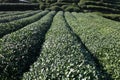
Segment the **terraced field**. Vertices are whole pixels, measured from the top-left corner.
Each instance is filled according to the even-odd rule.
[[[113,21],[94,14],[95,13],[81,13],[71,12],[73,13],[60,11],[58,12],[44,10],[46,11],[42,11],[38,10],[40,11],[26,11],[18,12],[20,11],[12,12],[0,12],[0,80],[120,80],[120,26],[120,22]]]

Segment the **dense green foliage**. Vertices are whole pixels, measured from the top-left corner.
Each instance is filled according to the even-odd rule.
[[[58,6],[53,6],[48,9],[54,11],[54,10],[57,11],[63,11],[61,10],[63,9]]]
[[[47,0],[49,1],[45,0],[47,1],[40,1],[40,9],[46,9],[58,11],[67,11],[65,10],[69,11],[73,11],[71,12],[75,11],[72,5],[74,3],[76,3],[77,6],[77,2],[80,0],[74,0],[76,1],[72,0],[54,0],[56,1],[52,0],[54,1]],[[69,5],[67,7],[69,6],[69,8],[65,9],[61,7],[65,5]],[[78,11],[77,9],[76,11]],[[70,6],[71,6],[71,7],[70,8]],[[75,6],[75,8],[76,8],[76,7]],[[78,9],[79,9],[79,8],[78,7]]]
[[[24,71],[25,72],[28,67],[29,69],[29,65],[33,63],[38,55],[39,55],[38,53],[42,44],[44,40],[44,37],[46,32],[49,28],[52,21],[52,19],[55,14],[55,12],[49,12],[49,13],[38,21],[27,26],[17,31],[5,36],[4,37],[0,39],[0,52],[1,54],[0,59],[1,57],[0,62],[0,79],[3,80],[18,80],[21,75],[22,75]]]
[[[85,14],[81,13],[77,14],[78,13],[73,13],[73,15],[69,13],[70,14],[66,13],[66,18],[71,27],[72,27],[73,31],[77,33],[81,38],[83,42],[91,52],[92,52],[94,56],[98,58],[100,62],[103,66],[105,70],[107,70],[108,73],[112,75],[113,79],[118,80],[120,79],[120,74],[120,70],[119,66],[120,62],[118,58],[119,56],[120,58],[120,53],[119,55],[120,49],[120,39],[119,41],[120,37],[120,26],[119,28],[120,23],[108,20],[98,16],[88,13],[90,14]]]
[[[0,23],[0,37],[2,37],[6,34],[10,33],[19,29],[25,26],[38,20],[46,14],[48,13],[48,11],[44,11],[42,12],[41,12],[37,14],[36,14],[33,16],[28,17],[17,20],[6,23]]]
[[[102,14],[98,12],[99,13],[94,13],[97,14],[106,18],[111,19],[116,21],[120,21],[120,14],[107,14],[103,13],[105,14],[102,13]]]
[[[80,8],[78,6],[70,5],[71,6],[67,6],[65,9],[65,11],[74,12],[80,12]]]
[[[96,12],[101,13],[101,14],[103,17],[115,20],[120,21],[119,17],[117,16],[116,15],[116,14],[120,14],[120,0],[79,0],[81,1],[77,4],[80,6],[81,11],[86,12]],[[112,14],[112,16],[108,16],[111,15]],[[104,15],[105,14],[107,15]]]
[[[4,11],[0,12],[0,17],[1,15],[0,21],[3,18],[9,19],[13,15],[14,19],[16,16],[22,16],[19,19],[12,20],[12,19],[5,23],[3,22],[0,23],[0,80],[119,80],[120,78],[120,58],[119,60],[120,54],[120,27],[120,23],[112,20],[106,19],[98,15],[102,15],[104,13],[97,13],[98,12],[91,13],[64,12],[62,11],[56,13],[55,11],[42,11],[38,10],[36,11]],[[59,5],[64,7],[65,8],[70,7],[71,5],[70,4],[65,6],[63,5]],[[26,14],[32,14],[32,15],[24,17],[21,15],[25,15]],[[77,7],[77,5],[75,6],[72,2],[72,6]],[[108,12],[103,15],[108,15]],[[119,16],[119,13],[114,15]],[[109,14],[110,17],[113,14]],[[62,8],[58,6],[57,4],[57,7]],[[97,16],[96,13],[98,14]]]
[[[18,15],[11,16],[13,15],[9,16],[0,18],[0,23],[4,23],[16,20],[27,17],[34,15],[34,14],[39,12],[40,11],[36,11],[34,12],[30,12]]]
[[[90,53],[86,50],[78,39],[76,35],[71,30],[69,26],[66,22],[63,16],[63,12],[58,12],[56,16],[54,17],[53,22],[50,29],[46,35],[45,42],[43,46],[42,51],[41,50],[40,56],[36,62],[31,66],[30,71],[24,74],[23,80],[80,80],[84,79],[89,80],[100,80],[102,76],[97,70],[95,66],[95,64],[93,60],[89,55]]]
[[[21,12],[23,11],[18,11],[14,12],[10,11],[12,12],[2,14],[1,16],[0,14],[0,18],[5,17],[17,15],[23,14],[27,12],[32,12],[30,11],[25,11]]]

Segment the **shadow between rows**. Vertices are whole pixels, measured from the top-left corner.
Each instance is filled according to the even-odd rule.
[[[11,66],[7,67],[7,72],[9,73],[4,73],[3,76],[7,77],[6,80],[21,80],[23,76],[24,73],[29,71],[30,67],[33,63],[37,61],[38,57],[39,57],[42,50],[42,47],[45,41],[45,36],[49,29],[50,29],[51,25],[52,21],[53,22],[53,17],[49,26],[44,32],[45,33],[41,33],[43,34],[40,43],[39,41],[39,45],[38,43],[35,45],[29,48],[28,53],[24,55],[20,55],[19,58],[20,58],[18,62],[17,63],[22,65],[13,64],[18,67],[18,71],[15,71],[11,73],[12,66],[9,64]],[[25,56],[24,60],[23,58],[22,60],[22,56]],[[19,67],[23,65],[24,67],[23,68]],[[11,61],[14,61],[15,57],[14,59]],[[54,17],[56,15],[52,16]],[[23,64],[24,63],[26,64]]]
[[[65,14],[64,17],[65,21],[68,26],[68,27],[71,31],[71,32],[77,39],[79,44],[81,44],[81,48],[80,49],[84,56],[87,61],[93,61],[95,63],[95,67],[98,72],[100,73],[99,78],[101,80],[101,79],[104,80],[102,79],[107,80],[115,80],[111,77],[112,75],[108,73],[107,74],[107,70],[104,70],[104,68],[102,64],[100,62],[98,58],[94,55],[93,55],[92,51],[91,53],[90,51],[82,41],[82,40],[73,30],[70,26],[69,23],[68,24],[66,17],[65,19]],[[76,20],[77,20],[77,19],[76,18]],[[103,78],[103,76],[104,76],[104,77]]]

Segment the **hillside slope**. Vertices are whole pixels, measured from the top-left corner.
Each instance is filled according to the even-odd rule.
[[[0,39],[0,80],[49,80],[65,80],[63,79],[70,80],[83,80],[81,79],[90,80],[119,80],[120,78],[120,43],[120,22],[113,21],[94,14],[92,13],[81,13],[71,12],[73,13],[60,11],[61,12],[49,11],[34,11],[35,14],[33,15],[28,16],[19,18],[17,20],[4,23],[0,23],[0,30],[2,35]],[[1,12],[1,16],[3,15],[10,14],[7,16],[9,17],[11,16],[10,12]],[[18,16],[28,12],[27,11],[22,14],[19,14]],[[10,20],[10,18],[7,19]]]

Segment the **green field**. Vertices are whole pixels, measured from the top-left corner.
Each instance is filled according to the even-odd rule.
[[[1,11],[0,14],[0,80],[120,80],[120,22],[115,21],[104,18],[101,16],[97,15],[94,13],[85,13],[69,12],[57,11],[59,12],[44,10],[45,11],[39,10],[33,11]]]

